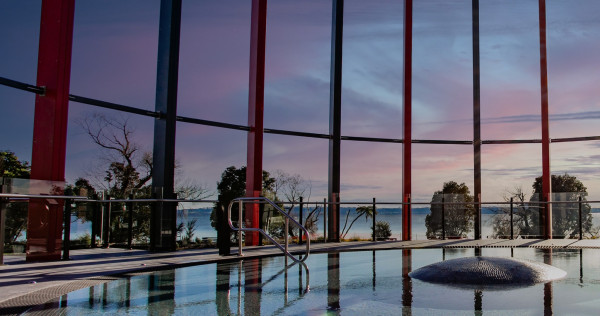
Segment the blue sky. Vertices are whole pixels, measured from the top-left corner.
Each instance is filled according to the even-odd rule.
[[[159,1],[76,1],[71,87],[70,93],[150,110],[154,108]],[[321,133],[328,133],[331,2],[320,0],[275,0],[268,3],[265,127]],[[247,115],[250,1],[183,1],[178,115],[246,125]],[[413,139],[472,140],[472,65],[470,0],[415,0],[414,9]],[[537,0],[485,0],[481,1],[481,89],[482,139],[541,139]],[[346,0],[345,9],[342,113],[342,135],[402,138],[402,1],[383,0],[375,1]],[[600,2],[592,0],[547,0],[550,125],[551,138],[599,135],[600,97],[597,87],[600,77],[600,21],[597,17]],[[401,199],[401,146],[397,144],[342,142],[342,199],[368,201],[373,197],[389,201]],[[214,190],[221,171],[231,165],[245,165],[245,132],[178,123],[177,158],[182,167],[181,178],[190,177]],[[1,1],[0,6],[0,76],[35,84],[40,1]],[[483,200],[499,201],[506,192],[519,185],[528,193],[535,177],[541,175],[541,144],[485,145],[483,146]],[[414,144],[413,149],[413,200],[425,201],[448,180],[463,182],[473,189],[473,151],[471,146]],[[265,134],[264,168],[301,174],[312,182],[312,200],[326,196],[328,141]],[[34,95],[0,86],[1,136],[0,148],[15,151],[21,159],[30,160]],[[552,143],[552,174],[569,173],[578,176],[588,188],[590,198],[600,200],[600,142]],[[96,111],[119,117],[123,114],[71,102],[67,155],[67,181],[102,165],[101,151],[90,142],[74,122]],[[152,149],[153,119],[126,116],[135,128],[137,139],[146,150]]]

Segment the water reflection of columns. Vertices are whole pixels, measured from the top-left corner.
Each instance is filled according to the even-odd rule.
[[[285,256],[285,264],[284,281],[284,305],[286,305],[287,307],[288,301],[288,258],[289,257]]]
[[[482,290],[478,289],[477,289],[475,290],[474,291],[474,309],[475,315],[482,315],[482,302],[483,294]],[[474,250],[474,256],[479,257],[482,255],[481,248],[479,247],[475,247]]]
[[[412,249],[403,249],[402,252],[402,303],[403,315],[412,315],[412,300],[413,296],[412,291],[412,281],[408,274],[412,271]]]
[[[261,305],[262,283],[262,263],[261,259],[245,259],[242,264],[245,278],[244,289],[244,315],[260,315]]]
[[[232,313],[230,309],[230,277],[231,269],[232,265],[227,263],[217,262],[216,273],[216,299],[215,297],[217,313],[219,315],[231,315]]]
[[[583,249],[579,249],[580,269],[580,280],[579,278],[580,284],[583,284]]]
[[[94,306],[95,299],[94,295],[94,291],[95,287],[93,286],[91,287],[89,287],[88,300],[88,304],[92,309]]]
[[[340,308],[339,295],[340,297],[340,282],[339,259],[339,253],[328,253],[328,294],[327,301],[328,305],[327,309],[333,311],[338,311]]]
[[[482,309],[482,305],[483,291],[479,289],[475,289],[477,290],[474,290],[474,307],[475,315],[483,315]]]
[[[544,284],[544,315],[553,315],[553,295],[552,282],[548,282]],[[553,250],[551,249],[545,249],[543,250],[544,256],[544,263],[550,265],[552,265],[552,254]]]
[[[163,272],[149,275],[148,298],[148,315],[173,315],[175,312],[175,270],[167,270]]]
[[[62,309],[66,309],[68,305],[68,294],[65,294],[61,296],[60,303],[60,308]]]
[[[128,277],[126,280],[126,294],[125,292],[126,298],[125,305],[128,309],[131,305],[131,277]]]
[[[102,295],[101,304],[103,309],[105,309],[107,307],[108,303],[108,288],[107,283],[103,283],[102,286]]]
[[[373,251],[372,254],[372,290],[375,291],[376,287],[376,251]]]

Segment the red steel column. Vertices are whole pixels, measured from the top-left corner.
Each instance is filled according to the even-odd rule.
[[[249,101],[248,108],[248,124],[250,128],[247,141],[247,162],[246,185],[246,197],[259,197],[262,193],[262,180],[263,140],[264,96],[265,58],[266,35],[267,0],[252,0],[251,32],[250,55]],[[246,208],[245,217],[247,227],[258,227],[259,223],[259,204],[248,204]],[[246,245],[258,245],[258,232],[246,233]]]
[[[546,36],[546,4],[545,0],[539,0],[539,18],[540,40],[540,64],[541,86],[541,112],[542,134],[542,196],[540,200],[548,202],[551,202],[551,179],[550,156],[549,118],[548,99],[547,57]],[[548,239],[552,239],[552,204],[546,204],[544,208],[544,238]]]
[[[45,95],[36,95],[35,106],[31,174],[31,180],[65,181],[65,165],[68,107],[74,12],[74,0],[42,0],[38,59],[37,86],[45,87]],[[59,260],[61,256],[62,209],[63,203],[54,203],[47,205],[42,201],[30,203],[28,218],[27,261],[38,261]]]
[[[413,0],[404,0],[404,64],[403,87],[403,140],[402,189],[403,203],[409,204],[403,204],[402,211],[402,240],[411,240],[412,233],[411,220],[411,156],[412,134],[412,22]]]

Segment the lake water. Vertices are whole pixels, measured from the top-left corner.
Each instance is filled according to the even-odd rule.
[[[210,209],[191,209],[178,211],[178,221],[184,223],[196,219],[196,228],[192,239],[198,238],[209,237],[216,238],[217,234],[210,224]],[[376,216],[376,221],[385,221],[389,223],[392,233],[392,238],[401,239],[401,232],[402,222],[401,209],[378,209],[378,213]],[[417,209],[413,211],[412,222],[413,240],[419,240],[426,239],[425,217],[429,211],[428,209]],[[351,238],[355,237],[368,239],[371,238],[371,233],[372,219],[367,220],[360,218],[354,224],[345,238]],[[91,233],[91,222],[82,223],[74,217],[72,218],[71,235],[73,240],[80,236]],[[490,238],[493,232],[492,221],[494,214],[486,214],[485,211],[482,215],[482,238]],[[316,235],[323,236],[323,215],[321,213],[316,224],[318,228]],[[593,213],[593,226],[600,226],[600,213]],[[348,209],[343,208],[340,215],[341,219],[340,230],[344,225],[346,214]],[[354,219],[354,209],[351,209],[348,224]],[[298,217],[298,213],[295,209],[292,214],[296,220]],[[471,232],[469,237],[473,238],[473,232]],[[303,217],[307,215],[305,210]]]

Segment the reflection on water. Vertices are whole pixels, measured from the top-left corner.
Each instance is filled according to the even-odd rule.
[[[413,298],[412,289],[412,281],[410,277],[409,278],[409,273],[412,272],[412,249],[403,249],[402,252],[402,304],[403,308],[402,309],[403,315],[411,315],[411,310]]]
[[[399,315],[443,314],[449,311],[455,314],[483,315],[489,312],[505,314],[595,314],[600,307],[600,301],[597,296],[600,286],[600,251],[592,249],[578,250],[558,250],[518,248],[486,249],[433,249],[348,252],[312,255],[305,264],[288,264],[283,257],[224,262],[133,276],[71,293],[37,308],[37,312],[51,312],[63,315],[99,314],[160,315],[281,315],[295,314],[323,315],[367,314],[371,313]],[[531,286],[497,290],[458,288],[432,284],[411,279],[408,274],[412,271],[434,262],[475,255],[509,257],[533,260],[556,266],[568,272],[567,277],[561,280]]]
[[[553,310],[552,306],[553,300],[552,282],[548,282],[544,284],[544,315],[553,315]],[[544,257],[544,263],[550,265],[552,265],[552,254],[553,250],[551,249],[543,249]]]

